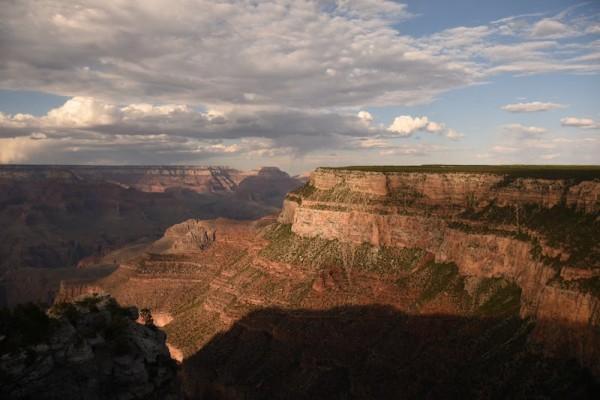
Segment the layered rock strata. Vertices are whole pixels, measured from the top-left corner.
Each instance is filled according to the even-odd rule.
[[[65,181],[101,181],[116,184],[125,188],[132,188],[145,192],[162,192],[174,188],[184,188],[199,193],[229,193],[237,191],[240,184],[248,179],[253,180],[257,178],[283,181],[275,183],[289,186],[294,179],[284,172],[274,167],[266,167],[255,170],[243,171],[223,166],[86,166],[14,165],[0,166],[0,179],[19,181],[58,179]]]
[[[560,341],[549,339],[547,349],[557,352],[568,347],[585,363],[596,367],[600,354],[600,306],[598,274],[600,265],[596,257],[600,235],[598,220],[600,205],[600,175],[593,179],[515,177],[500,173],[382,172],[330,169],[316,169],[306,187],[286,197],[278,222],[291,225],[292,232],[300,237],[325,239],[359,244],[366,243],[379,247],[418,248],[431,253],[437,262],[455,262],[461,275],[488,278],[504,278],[516,283],[522,290],[520,315],[524,318],[531,317],[539,321],[537,337],[560,336],[547,328],[559,321],[563,335]],[[543,229],[532,229],[526,222],[535,219],[535,213],[554,212],[568,213],[567,218],[584,221],[590,229],[581,233],[592,244],[582,249],[565,239],[565,244],[554,240],[551,247]],[[511,212],[508,218],[498,221],[487,219],[488,210]],[[572,266],[569,261],[586,260],[583,265]],[[567,285],[566,280],[577,283]],[[592,253],[580,255],[575,252]]]

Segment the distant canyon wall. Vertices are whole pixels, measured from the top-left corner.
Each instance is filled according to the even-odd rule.
[[[264,167],[256,170],[244,171],[222,166],[79,166],[16,165],[2,165],[0,169],[0,179],[22,180],[41,179],[58,179],[75,181],[82,180],[91,180],[104,181],[146,192],[163,192],[170,188],[183,188],[200,193],[211,193],[234,192],[245,179],[253,177],[259,177],[270,180],[277,179],[292,179],[288,174],[275,167]]]

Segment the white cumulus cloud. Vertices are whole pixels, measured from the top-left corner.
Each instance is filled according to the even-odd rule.
[[[392,133],[401,137],[408,137],[417,132],[421,131],[444,136],[452,140],[461,140],[465,135],[451,128],[446,128],[445,124],[432,121],[426,116],[414,117],[407,115],[403,115],[395,118],[392,123],[388,126],[387,131]]]
[[[373,116],[367,111],[362,110],[364,111],[359,111],[357,115],[359,119],[363,121],[368,124],[369,123],[373,121]]]
[[[395,118],[391,124],[387,129],[391,132],[398,134],[401,136],[409,136],[418,131],[427,131],[433,133],[439,132],[443,127],[439,124],[429,120],[427,116],[415,117],[403,115]]]

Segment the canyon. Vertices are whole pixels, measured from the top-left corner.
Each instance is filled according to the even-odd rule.
[[[83,271],[80,267],[91,265],[108,253],[127,245],[144,245],[158,239],[167,228],[190,218],[209,218],[225,217],[242,220],[259,218],[278,211],[287,192],[301,185],[303,180],[292,177],[276,168],[265,168],[245,172],[223,167],[149,166],[89,166],[1,165],[0,170],[0,288],[0,305],[13,305],[28,301],[53,302],[60,280],[69,278],[92,279],[109,273],[117,266],[111,261],[99,267]]]
[[[122,304],[150,309],[161,318],[171,353],[182,361],[183,389],[188,398],[264,398],[266,393],[275,398],[367,398],[406,395],[410,397],[491,397],[503,390],[506,397],[589,397],[598,387],[600,348],[600,169],[596,167],[497,167],[425,166],[421,167],[360,167],[316,169],[305,185],[288,193],[278,214],[247,222],[228,219],[195,219],[170,227],[161,239],[108,252],[86,268],[112,261],[116,269],[102,278],[63,281],[57,297],[61,302],[86,293],[108,292]]]

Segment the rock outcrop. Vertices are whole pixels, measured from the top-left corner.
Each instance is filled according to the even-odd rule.
[[[166,335],[156,327],[135,323],[139,313],[136,308],[122,308],[108,295],[92,295],[78,298],[74,303],[60,303],[50,309],[46,320],[32,310],[27,314],[16,312],[12,326],[4,327],[9,332],[3,332],[1,346],[3,353],[0,357],[0,393],[4,399],[166,399],[181,399],[176,378],[177,368],[165,344]],[[32,335],[31,329],[43,329],[45,333],[25,344],[22,338]],[[18,322],[24,326],[15,326]]]
[[[437,262],[455,262],[461,275],[482,278],[504,278],[516,283],[522,289],[520,314],[524,318],[531,317],[541,321],[560,321],[561,326],[573,325],[559,346],[549,346],[555,350],[568,348],[567,352],[576,353],[583,363],[598,369],[597,357],[600,322],[599,274],[600,208],[600,171],[593,169],[587,173],[562,176],[559,171],[553,176],[550,170],[539,178],[520,176],[513,171],[503,173],[473,172],[381,172],[322,168],[316,170],[306,186],[286,198],[279,222],[291,225],[292,232],[300,237],[325,239],[359,244],[366,243],[379,247],[418,248],[431,253]],[[537,337],[543,338],[545,323],[537,328]],[[577,284],[566,285],[569,279]]]
[[[168,252],[178,252],[183,253],[188,252],[195,252],[203,250],[216,240],[216,230],[212,224],[198,220],[189,220],[179,224],[175,225],[166,230],[165,234],[162,240],[156,243],[160,246],[163,245],[168,246]]]

